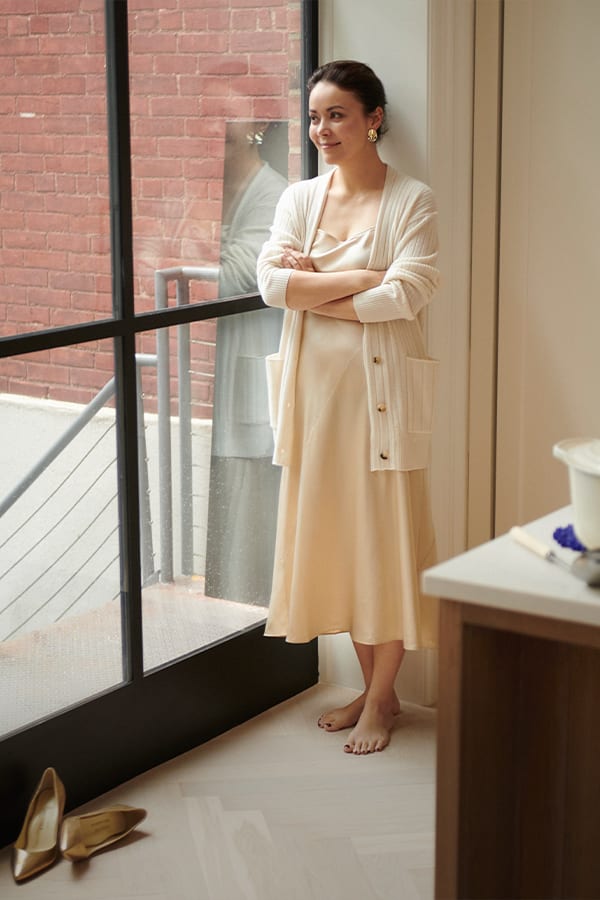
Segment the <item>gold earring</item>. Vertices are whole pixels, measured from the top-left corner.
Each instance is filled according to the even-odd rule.
[[[377,132],[374,128],[370,128],[367,133],[367,137],[369,142],[374,143],[378,140],[378,134]]]
[[[263,144],[264,136],[264,131],[259,131],[255,132],[251,132],[246,135],[247,144],[260,146]]]

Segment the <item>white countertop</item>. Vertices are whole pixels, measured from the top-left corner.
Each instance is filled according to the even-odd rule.
[[[600,588],[590,588],[581,580],[559,566],[541,558],[506,534],[425,571],[422,576],[423,589],[430,595],[500,609],[537,615],[584,624],[600,626]],[[569,563],[577,554],[558,545],[552,537],[553,530],[573,523],[572,507],[566,507],[524,526],[525,531],[542,541]]]

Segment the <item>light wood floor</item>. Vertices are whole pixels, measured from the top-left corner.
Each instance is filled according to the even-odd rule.
[[[147,808],[149,817],[129,838],[83,863],[72,864],[63,859],[38,877],[19,886],[12,881],[9,847],[0,852],[0,896],[5,900],[40,898],[47,900],[307,900],[413,900],[433,897],[435,712],[407,704],[385,752],[361,758],[342,753],[345,732],[327,734],[315,725],[321,711],[351,700],[357,693],[344,688],[319,685],[232,731],[125,784],[81,809],[87,811],[116,801]]]

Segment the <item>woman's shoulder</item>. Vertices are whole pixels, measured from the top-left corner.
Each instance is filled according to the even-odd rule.
[[[323,190],[325,190],[330,180],[332,172],[328,172],[309,178],[300,180],[289,184],[285,192],[290,196],[305,197],[311,197]]]
[[[432,188],[425,183],[403,172],[388,166],[387,180],[390,187],[390,195],[400,201],[414,200],[418,200],[434,202],[434,194]]]
[[[323,196],[326,190],[331,176],[330,172],[289,184],[283,192],[280,199],[280,205],[291,213],[295,211],[304,218],[308,216],[311,211]]]
[[[387,172],[384,199],[379,225],[379,235],[392,256],[399,244],[403,242],[407,233],[418,223],[434,221],[437,214],[435,199],[431,188],[423,182],[405,173],[392,169]]]

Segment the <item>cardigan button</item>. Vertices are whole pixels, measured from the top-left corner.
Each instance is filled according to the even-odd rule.
[[[389,457],[388,453],[386,451],[382,451],[381,453],[380,451],[380,458],[384,460],[387,460]]]
[[[387,407],[385,403],[379,403],[377,406],[377,410],[380,412],[385,412],[387,409]]]
[[[373,357],[373,363],[378,364],[382,363],[381,362],[381,357],[377,355]]]

